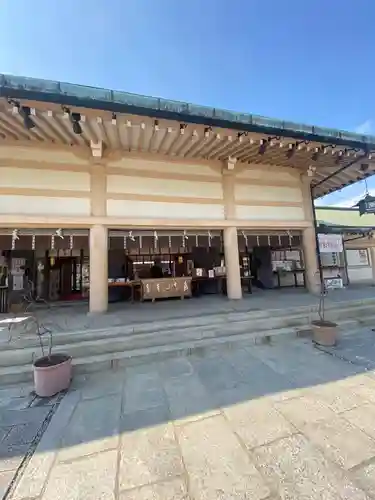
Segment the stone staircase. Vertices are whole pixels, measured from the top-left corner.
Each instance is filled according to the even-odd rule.
[[[195,353],[202,354],[216,348],[226,349],[243,344],[276,342],[284,339],[308,334],[310,321],[317,318],[317,305],[275,309],[210,314],[152,322],[89,330],[59,332],[53,334],[53,351],[68,353],[73,357],[75,373],[86,373],[108,369],[114,369],[136,364],[152,362],[170,357]],[[0,347],[0,381],[2,385],[28,381],[32,379],[32,361],[42,355],[37,335],[20,331],[11,342],[1,342]],[[375,298],[356,301],[347,301],[326,305],[326,318],[338,323],[343,333],[364,326],[375,325]],[[49,339],[43,337],[43,342],[46,347]]]

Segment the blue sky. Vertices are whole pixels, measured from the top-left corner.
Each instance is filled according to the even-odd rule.
[[[67,0],[3,0],[0,5],[0,72],[79,83],[186,101],[306,123],[375,134],[374,61],[375,39],[375,0],[295,0],[263,2],[259,0]],[[328,198],[328,203],[338,203],[356,198],[364,192],[364,185],[354,185]],[[369,188],[375,190],[375,179],[369,181]]]

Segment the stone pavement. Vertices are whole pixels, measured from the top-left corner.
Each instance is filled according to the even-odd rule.
[[[339,343],[336,347],[332,348],[325,347],[320,349],[336,357],[357,365],[362,367],[367,370],[375,370],[375,322],[374,323],[374,328],[363,328],[342,337]]]
[[[5,497],[8,489],[13,481],[21,470],[21,465],[25,464],[28,458],[34,450],[40,436],[52,415],[61,396],[49,399],[41,399],[37,397],[31,392],[32,388],[27,386],[2,389],[0,391],[0,498]]]
[[[375,499],[375,373],[316,349],[307,338],[270,345],[246,346],[232,350],[214,350],[206,357],[193,356],[167,360],[162,363],[130,367],[125,370],[76,378],[71,389],[61,402],[34,453],[16,479],[8,499],[71,500],[237,500],[241,499],[294,500],[356,500]]]

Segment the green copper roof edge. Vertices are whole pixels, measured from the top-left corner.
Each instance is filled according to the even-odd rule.
[[[323,234],[336,231],[339,233],[343,233],[347,232],[352,233],[368,233],[375,229],[375,226],[364,226],[342,225],[330,223],[323,221],[318,221],[318,225],[317,230],[318,233]]]
[[[190,122],[197,123],[214,122],[235,125],[236,129],[249,129],[263,131],[270,134],[274,130],[276,135],[291,136],[289,137],[306,136],[312,140],[320,138],[321,142],[333,142],[337,144],[361,145],[365,148],[375,149],[375,136],[365,135],[323,127],[318,127],[286,121],[273,119],[257,115],[242,113],[199,105],[118,91],[87,86],[26,77],[0,74],[0,96],[54,102],[65,104],[109,110],[123,112],[120,107],[126,107],[129,114],[133,108],[135,114],[144,114],[138,110],[149,110],[152,116],[170,117],[191,118]]]
[[[340,211],[357,212],[358,212],[358,208],[356,207],[348,207],[330,206],[315,206],[315,211],[322,210]]]

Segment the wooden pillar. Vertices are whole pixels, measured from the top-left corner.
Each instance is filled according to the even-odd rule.
[[[240,273],[238,244],[237,231],[237,227],[229,227],[224,229],[224,242],[225,264],[226,268],[227,290],[227,295],[229,299],[241,299],[242,295],[241,278]]]
[[[90,313],[102,313],[107,311],[108,307],[108,232],[106,227],[101,225],[96,225],[90,228],[90,281],[89,304],[89,309]]]
[[[304,230],[302,237],[305,272],[306,287],[308,291],[315,294],[320,292],[320,281],[316,241],[316,232],[314,222],[313,206],[311,196],[310,186],[312,178],[307,175],[302,175],[301,179],[304,213],[305,217],[309,224],[309,227]]]

